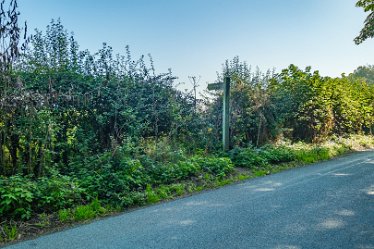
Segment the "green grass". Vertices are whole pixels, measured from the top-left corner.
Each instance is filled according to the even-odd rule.
[[[63,210],[59,210],[58,214],[58,218],[60,222],[64,223],[69,222],[72,218],[71,210],[69,209],[61,209]]]
[[[13,241],[17,239],[18,235],[19,235],[18,230],[16,225],[8,224],[10,225],[6,224],[2,227],[0,227],[2,231],[2,233],[0,233],[0,239],[1,243],[2,241],[6,242],[9,241]]]
[[[159,202],[161,199],[158,195],[152,188],[152,186],[148,185],[147,186],[145,192],[146,193],[147,201],[147,202],[151,204]]]
[[[173,196],[180,196],[184,195],[186,191],[185,189],[185,185],[183,184],[172,184],[170,187],[170,189],[172,193]],[[190,192],[189,190],[188,192]]]
[[[96,217],[96,213],[91,206],[87,205],[80,205],[82,206],[77,206],[74,211],[73,216],[74,221],[82,221],[95,218]]]
[[[107,209],[101,206],[101,205],[98,199],[96,197],[90,204],[86,205],[81,205],[77,206],[73,209],[63,209],[58,211],[58,218],[61,223],[65,223],[73,221],[80,222],[78,221],[83,221],[92,219],[104,214],[108,213],[113,209]]]

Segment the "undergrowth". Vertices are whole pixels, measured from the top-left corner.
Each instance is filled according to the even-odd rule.
[[[291,143],[285,142],[273,145],[267,145],[260,148],[249,147],[245,148],[234,148],[225,156],[201,155],[187,156],[177,152],[178,159],[169,157],[169,162],[161,162],[144,155],[135,160],[125,155],[119,155],[111,156],[104,154],[94,159],[88,158],[81,166],[78,174],[70,175],[65,175],[55,172],[49,178],[45,177],[37,179],[18,175],[9,177],[0,177],[0,216],[2,221],[0,225],[0,244],[17,239],[22,232],[17,224],[23,221],[36,220],[33,225],[43,228],[59,225],[52,219],[58,220],[58,224],[67,224],[88,221],[98,217],[134,207],[157,203],[161,201],[173,199],[207,189],[219,187],[238,181],[270,174],[301,165],[329,159],[353,150],[360,150],[374,148],[374,136],[354,136],[345,138],[334,138],[321,144]]]

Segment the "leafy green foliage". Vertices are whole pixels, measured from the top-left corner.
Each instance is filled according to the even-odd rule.
[[[277,102],[278,114],[277,120],[283,129],[291,132],[282,134],[292,139],[300,139],[306,141],[322,141],[334,134],[342,135],[346,134],[359,133],[371,130],[373,125],[373,110],[372,106],[373,100],[373,88],[365,83],[351,78],[345,77],[332,79],[327,77],[320,77],[318,71],[311,73],[309,68],[303,71],[292,65],[288,69],[284,70],[277,80],[273,81],[271,87],[272,94]]]
[[[275,146],[268,145],[263,147],[258,150],[258,154],[264,158],[270,164],[274,164],[285,163],[293,161],[296,159],[294,154],[292,150],[289,148],[285,146],[279,146],[275,147]]]
[[[356,69],[355,69],[353,73],[349,75],[351,77],[365,80],[368,83],[372,85],[374,84],[374,66],[372,65],[366,65],[364,66],[360,66]]]
[[[151,173],[155,183],[162,184],[169,184],[178,181],[189,179],[200,175],[206,173],[212,174],[218,177],[224,176],[230,172],[233,168],[233,166],[229,158],[212,157],[200,156],[195,156],[188,159],[174,163],[165,164],[158,167]]]
[[[197,163],[201,169],[205,172],[213,175],[217,177],[221,177],[225,176],[233,170],[233,165],[230,159],[226,157],[212,157],[200,156],[196,156],[191,158],[191,161]]]
[[[275,116],[275,107],[271,100],[271,96],[267,88],[271,80],[275,76],[273,72],[269,71],[262,73],[258,68],[255,72],[244,62],[240,62],[239,57],[235,57],[232,61],[226,61],[226,67],[231,77],[231,94],[230,113],[231,111],[230,124],[232,144],[238,146],[245,146],[251,143],[257,146],[264,144],[273,137],[273,133],[275,133],[274,120]],[[215,140],[220,139],[221,133],[222,97],[222,93],[216,93],[214,101],[208,105],[208,118],[212,132],[215,136]],[[217,80],[222,82],[225,72],[224,71]]]
[[[372,0],[358,0],[356,4],[356,7],[362,7],[365,12],[369,12],[369,14],[366,19],[364,23],[364,26],[360,32],[360,33],[354,40],[357,45],[362,43],[364,41],[369,38],[372,38],[374,35],[374,28],[373,30],[374,24],[374,13],[373,15],[374,9],[374,1]]]
[[[120,202],[123,194],[131,191],[135,191],[140,189],[144,189],[146,185],[149,181],[149,177],[140,161],[129,158],[124,155],[120,155],[112,156],[112,153],[107,152],[92,158],[88,158],[84,164],[78,166],[80,167],[77,171],[76,175],[80,180],[80,184],[86,191],[86,196],[88,199],[92,199],[96,197],[103,200],[107,200],[113,202]],[[118,154],[122,153],[119,150]]]
[[[38,211],[47,212],[57,211],[63,208],[67,208],[82,202],[81,195],[83,191],[70,177],[57,175],[50,178],[42,178],[35,182],[33,179],[18,175],[7,178],[0,178],[0,216],[18,219],[28,219],[32,217],[33,213]]]
[[[132,192],[128,193],[124,193],[120,195],[119,200],[118,207],[123,208],[131,207],[136,206],[140,206],[145,204],[146,202],[147,204],[147,195],[142,192]]]
[[[244,62],[240,62],[238,56],[231,61],[226,61],[226,67],[232,79],[230,130],[232,147],[246,147],[251,144],[258,147],[271,141],[281,140],[285,138],[294,141],[319,142],[324,141],[334,134],[340,136],[350,134],[372,134],[374,123],[374,88],[370,81],[370,75],[374,75],[370,67],[360,67],[353,75],[338,78],[322,77],[318,71],[311,71],[310,66],[303,70],[292,64],[278,74],[269,72],[263,73],[259,70],[252,72],[250,67]],[[213,102],[208,104],[207,114],[213,136],[216,140],[220,139],[221,133],[222,93],[216,91],[213,96]]]
[[[269,164],[265,157],[260,155],[259,151],[252,148],[236,148],[231,151],[230,152],[230,157],[235,166],[238,167],[250,168],[252,169],[260,167],[264,167]]]
[[[5,217],[27,219],[31,218],[33,209],[33,201],[36,199],[35,194],[37,186],[34,182],[26,178],[17,175],[7,178],[0,178],[0,217]]]
[[[37,183],[38,187],[36,198],[38,201],[38,209],[49,212],[71,207],[81,201],[83,192],[84,190],[77,184],[76,180],[72,179],[71,177],[59,175],[55,175],[49,178],[44,177],[39,179]]]

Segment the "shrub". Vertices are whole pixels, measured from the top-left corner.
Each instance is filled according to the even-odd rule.
[[[79,187],[77,181],[68,176],[63,176],[58,174],[48,178],[44,177],[39,179],[37,182],[38,188],[37,197],[36,195],[38,210],[44,211],[55,211],[71,207],[75,204],[79,204],[82,200],[81,196],[84,191],[83,189]]]
[[[108,157],[107,153],[103,153],[99,158],[93,159],[88,162],[82,168],[76,176],[80,179],[80,184],[86,191],[88,200],[92,200],[97,197],[101,200],[106,200],[106,202],[115,205],[121,205],[124,193],[129,193],[133,191],[144,190],[146,185],[150,183],[150,178],[142,164],[139,160],[134,160],[127,157]]]
[[[191,161],[197,163],[201,169],[205,172],[212,174],[218,177],[222,177],[233,170],[233,165],[230,159],[231,158],[221,157],[218,158],[214,157],[208,157],[196,156],[191,159]]]
[[[181,161],[176,163],[172,163],[161,165],[157,168],[155,167],[151,173],[152,177],[151,177],[154,184],[170,184],[175,182],[178,181],[184,180],[198,175],[201,170],[201,169],[198,164],[189,160],[184,160],[186,161]]]
[[[35,194],[37,186],[32,180],[26,177],[22,177],[18,175],[16,175],[8,178],[0,177],[0,217],[5,217],[18,219],[20,218],[25,220],[31,218],[33,210],[33,202],[35,199]]]
[[[119,206],[120,208],[124,208],[134,206],[140,206],[145,204],[147,199],[147,196],[142,192],[132,192],[128,193],[123,193],[119,198]]]
[[[311,152],[310,154],[310,150],[296,150],[295,153],[296,160],[300,162],[309,163],[313,163],[317,161],[316,157]]]
[[[176,180],[181,180],[189,178],[195,176],[199,175],[198,174],[201,170],[200,166],[194,162],[189,160],[185,160],[187,161],[181,161],[175,164],[174,164],[170,167],[171,171],[171,177]]]
[[[142,142],[142,146],[144,151],[147,156],[147,157],[152,158],[152,160],[163,163],[175,163],[177,162],[186,160],[185,153],[183,149],[179,146],[175,146],[171,140],[170,142],[170,138],[166,137],[161,137],[157,139],[159,140],[151,139],[144,139]]]
[[[139,160],[129,159],[130,158],[125,158],[120,162],[120,166],[117,173],[121,174],[126,181],[129,186],[130,189],[133,190],[144,189],[144,188],[149,182],[149,176],[147,175],[145,170],[142,164]]]
[[[262,147],[259,151],[259,155],[264,158],[267,162],[272,164],[276,164],[294,161],[295,160],[295,156],[291,149],[283,146],[276,147],[269,145]]]
[[[318,146],[317,146],[313,148],[312,152],[315,156],[316,155],[317,160],[326,160],[330,159],[329,150],[329,148],[322,147]]]
[[[261,156],[257,151],[251,148],[235,148],[229,152],[230,157],[235,166],[238,167],[248,168],[252,169],[253,168],[264,167],[269,164],[265,157]]]

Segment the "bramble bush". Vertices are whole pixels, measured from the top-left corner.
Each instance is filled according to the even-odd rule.
[[[290,162],[296,160],[294,152],[291,149],[284,146],[278,146],[276,147],[272,145],[265,145],[257,150],[259,155],[264,158],[268,163],[272,164],[276,164]]]
[[[51,176],[50,178],[44,177],[36,180],[29,177],[25,177],[18,175],[17,175],[6,178],[4,177],[0,177],[0,217],[4,217],[14,219],[21,219],[26,220],[31,218],[35,213],[42,212],[52,212],[57,211],[63,208],[68,208],[78,204],[82,203],[81,195],[85,191],[71,177],[58,175]]]
[[[232,161],[235,166],[238,167],[248,168],[252,169],[260,167],[264,167],[269,164],[268,163],[267,159],[262,155],[259,152],[259,151],[251,147],[247,148],[236,148],[230,151],[229,154]]]
[[[196,163],[200,166],[204,173],[205,172],[211,174],[217,177],[223,177],[225,176],[233,170],[233,165],[230,159],[231,158],[225,157],[199,156],[195,156],[191,158],[191,161]]]
[[[82,195],[84,195],[84,189],[80,187],[77,180],[70,177],[57,174],[50,177],[43,177],[38,179],[36,183],[37,185],[36,199],[37,205],[37,211],[42,212],[52,212],[57,211],[64,208],[69,208],[73,206],[82,202]]]
[[[17,219],[29,219],[33,214],[33,206],[35,198],[35,194],[37,190],[37,184],[28,177],[23,177],[19,175],[15,175],[8,178],[0,177],[0,217],[3,217]]]

